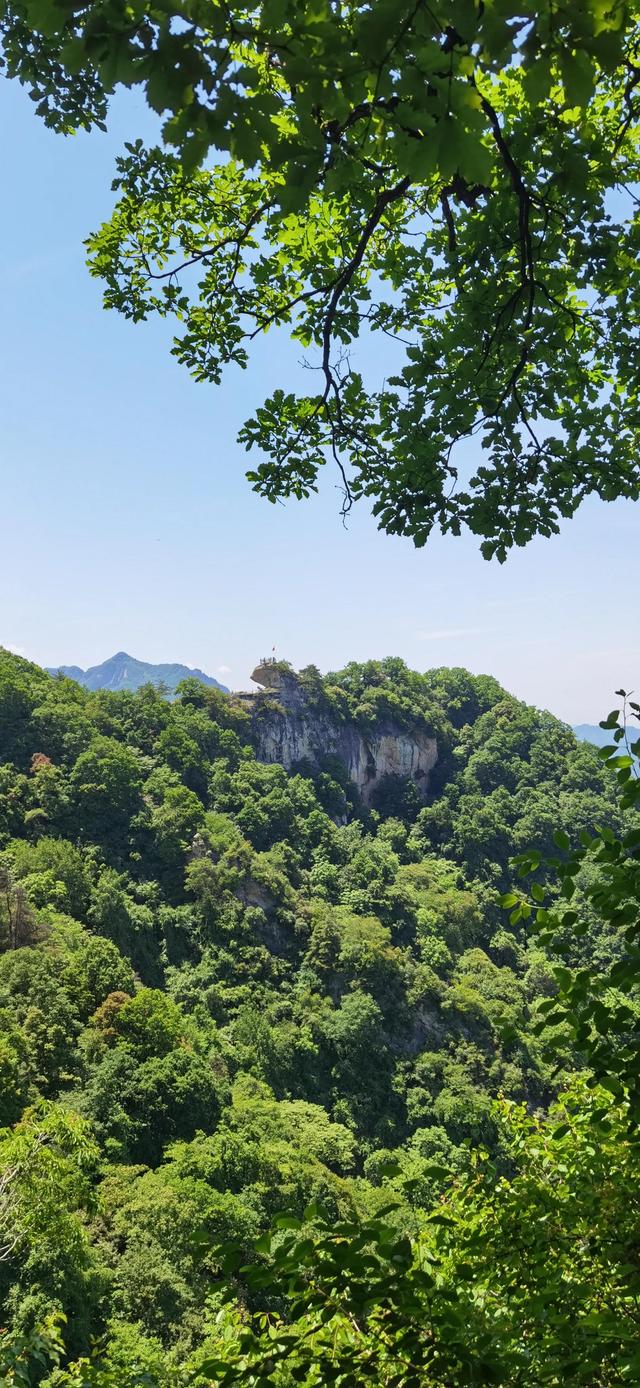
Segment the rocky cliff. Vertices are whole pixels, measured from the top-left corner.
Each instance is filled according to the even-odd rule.
[[[424,796],[428,790],[429,776],[439,758],[436,739],[418,727],[408,730],[388,722],[373,729],[363,729],[353,722],[343,720],[310,698],[294,674],[266,662],[256,668],[252,678],[263,686],[259,693],[238,695],[252,716],[254,742],[259,760],[271,763],[281,763],[288,771],[300,763],[308,763],[320,770],[328,757],[339,758],[366,804],[371,804],[382,781],[389,776],[412,779]]]

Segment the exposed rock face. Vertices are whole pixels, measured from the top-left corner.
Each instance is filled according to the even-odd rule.
[[[288,771],[299,762],[307,762],[319,769],[327,756],[339,757],[366,804],[370,804],[381,781],[388,776],[410,778],[426,796],[429,775],[436,763],[438,755],[436,739],[420,729],[404,730],[390,723],[367,732],[353,723],[343,722],[308,704],[304,691],[294,676],[271,669],[268,673],[268,685],[264,693],[242,698],[251,704],[258,759],[266,762],[282,764]],[[253,678],[267,685],[259,666]]]

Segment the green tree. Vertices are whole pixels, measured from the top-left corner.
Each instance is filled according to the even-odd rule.
[[[239,1327],[235,1339],[218,1340],[217,1353],[204,1367],[218,1386],[279,1384],[286,1362],[294,1382],[346,1385],[351,1383],[396,1384],[409,1388],[526,1383],[528,1388],[569,1383],[600,1388],[635,1379],[640,1371],[636,1301],[640,1273],[636,1246],[638,1145],[627,1141],[625,1109],[612,1108],[607,1125],[597,1121],[597,1104],[578,1086],[546,1122],[534,1119],[522,1108],[504,1105],[500,1119],[510,1158],[509,1174],[501,1174],[481,1160],[471,1174],[453,1185],[411,1239],[388,1218],[353,1219],[274,1235],[270,1264],[245,1272],[258,1288],[286,1289],[285,1313],[274,1312],[265,1335],[260,1317]]]
[[[16,1123],[25,1108],[30,1091],[29,1080],[29,1059],[27,1042],[21,1029],[13,1024],[10,1013],[3,1010],[0,1014],[0,1128],[8,1127]]]
[[[86,1217],[92,1206],[92,1186],[100,1156],[89,1125],[68,1107],[42,1105],[27,1112],[12,1134],[4,1133],[0,1145],[0,1290],[7,1313],[17,1330],[29,1330],[35,1322],[58,1308],[70,1318],[70,1347],[83,1344],[100,1291],[99,1266],[87,1236]]]
[[[97,737],[87,749],[78,756],[71,773],[70,784],[84,833],[89,836],[106,830],[118,840],[128,833],[133,815],[141,808],[141,791],[142,777],[139,759],[133,750],[108,737]]]
[[[13,876],[24,885],[26,891],[36,905],[41,906],[49,900],[71,915],[83,920],[87,909],[89,897],[89,885],[85,862],[79,850],[65,838],[42,837],[34,845],[19,839],[10,844],[5,854],[5,860],[10,862]]]
[[[560,885],[560,901],[548,900],[540,884],[534,881],[529,893],[510,892],[503,899],[513,925],[522,921],[531,933],[564,960],[553,969],[559,995],[540,1001],[536,1031],[544,1034],[553,1023],[562,1022],[571,1028],[577,1049],[583,1053],[593,1074],[592,1083],[600,1082],[618,1103],[627,1102],[635,1129],[640,1115],[640,826],[637,812],[640,807],[640,739],[633,730],[640,719],[640,704],[630,700],[622,689],[623,711],[613,710],[601,726],[612,733],[612,741],[598,753],[617,779],[621,809],[628,814],[619,833],[606,826],[580,832],[580,841],[573,854],[570,836],[561,829],[554,835],[558,854],[550,861]],[[590,907],[609,928],[616,945],[604,968],[599,961],[571,969],[571,938],[589,936]],[[542,854],[528,851],[519,856],[520,874],[525,877],[538,872]],[[553,1036],[546,1047],[553,1054]]]
[[[627,192],[638,179],[636,52],[639,12],[633,1],[559,6],[551,0],[502,0],[498,7],[467,0],[400,0],[332,5],[311,0],[264,0],[251,6],[217,3],[198,11],[148,2],[130,15],[111,15],[95,0],[76,7],[67,0],[4,0],[3,27],[6,69],[29,86],[47,123],[62,130],[102,123],[114,87],[141,85],[153,110],[164,115],[163,136],[180,154],[131,144],[119,164],[115,215],[90,241],[92,271],[105,282],[105,301],[137,321],[157,312],[176,321],[175,353],[197,379],[218,382],[227,363],[246,365],[253,340],[278,326],[316,357],[319,391],[300,395],[279,387],[243,427],[240,440],[265,455],[248,477],[267,499],[310,494],[327,459],[337,461],[346,510],[358,497],[369,497],[382,528],[423,544],[435,526],[458,535],[463,525],[482,538],[482,552],[504,560],[508,547],[556,531],[586,495],[637,497],[639,486],[634,333],[637,272],[635,201]],[[366,380],[352,356],[363,329],[383,336],[391,364],[385,384]],[[484,446],[483,462],[469,469],[463,443],[475,436]],[[200,167],[212,148],[220,160],[212,169]]]

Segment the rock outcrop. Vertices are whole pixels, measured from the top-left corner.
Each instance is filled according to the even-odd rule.
[[[329,758],[338,758],[367,805],[371,804],[377,789],[386,777],[410,778],[425,797],[428,789],[429,776],[439,758],[436,739],[418,727],[408,730],[387,722],[367,731],[354,722],[343,721],[309,698],[295,675],[272,662],[264,662],[253,672],[252,679],[263,686],[261,692],[237,696],[252,715],[254,744],[258,758],[264,762],[281,764],[289,771],[302,762],[321,770]]]

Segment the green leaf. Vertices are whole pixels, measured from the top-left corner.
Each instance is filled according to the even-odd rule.
[[[561,70],[566,99],[568,106],[586,106],[594,93],[596,74],[594,62],[582,48],[572,52],[562,48],[560,55]]]
[[[302,1226],[302,1220],[291,1214],[284,1213],[275,1217],[274,1222],[275,1227],[279,1229],[292,1229],[299,1230]]]

